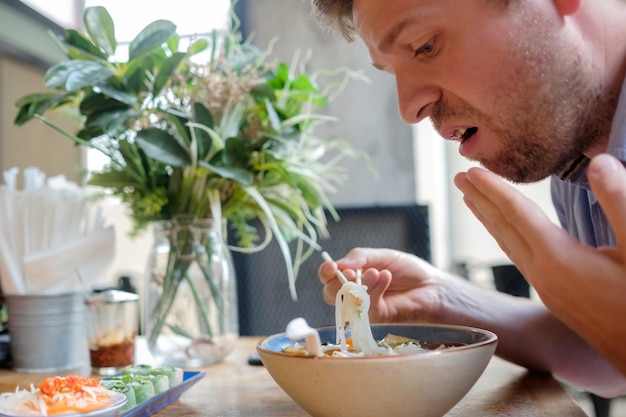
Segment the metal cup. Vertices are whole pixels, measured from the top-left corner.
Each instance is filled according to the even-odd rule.
[[[92,372],[101,375],[111,375],[116,373],[126,366],[133,364],[135,359],[135,342],[138,331],[138,295],[129,292],[116,290],[108,290],[92,294],[87,300],[87,331]]]
[[[54,372],[72,369],[81,368],[86,364],[86,344],[84,314],[84,294],[79,292],[50,295],[5,295],[9,317],[7,325],[9,330],[11,355],[14,370],[19,372],[34,373]]]

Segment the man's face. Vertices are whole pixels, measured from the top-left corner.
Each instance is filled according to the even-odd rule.
[[[415,123],[429,116],[441,137],[459,141],[461,155],[479,162],[491,171],[516,182],[538,181],[562,169],[572,159],[606,141],[615,104],[615,95],[607,99],[600,81],[600,71],[591,64],[592,60],[573,40],[572,29],[558,13],[551,2],[527,0],[515,1],[508,7],[481,0],[354,0],[354,15],[357,31],[365,43],[375,66],[395,75],[401,116],[406,123]]]

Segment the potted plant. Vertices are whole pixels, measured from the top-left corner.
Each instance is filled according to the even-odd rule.
[[[54,91],[28,95],[18,101],[17,126],[36,118],[65,135],[78,145],[99,150],[109,161],[103,169],[89,174],[88,182],[126,203],[136,234],[153,224],[164,234],[157,239],[166,258],[152,282],[160,293],[148,312],[150,319],[146,329],[151,348],[157,346],[158,339],[165,331],[183,339],[215,344],[217,334],[233,332],[232,289],[227,289],[218,276],[232,274],[227,247],[206,247],[211,242],[223,242],[221,223],[228,222],[228,229],[239,250],[258,251],[275,238],[284,256],[290,289],[295,299],[295,278],[299,264],[317,248],[317,236],[326,234],[326,210],[336,216],[327,194],[346,177],[337,163],[344,157],[358,154],[344,142],[315,137],[316,126],[331,119],[319,112],[348,81],[358,75],[343,68],[333,73],[325,90],[318,88],[316,75],[306,73],[302,62],[287,63],[271,61],[269,54],[241,38],[234,13],[230,30],[192,39],[185,48],[173,22],[161,19],[149,24],[129,43],[127,59],[118,59],[114,23],[105,7],[92,7],[84,10],[84,33],[68,29],[63,37],[54,38],[68,59],[48,69],[43,82]],[[186,329],[184,323],[169,321],[182,286],[190,287],[190,303],[200,310],[197,329]],[[44,113],[62,108],[78,112],[82,126],[77,133],[68,132],[48,120]],[[212,254],[227,252],[221,267],[214,267]],[[226,313],[229,324],[210,317]],[[191,278],[193,268],[199,269],[200,282]],[[259,231],[251,224],[256,219],[263,225]],[[205,224],[207,220],[217,223],[217,227]],[[294,252],[288,243],[296,241]],[[205,290],[196,287],[203,281]],[[222,311],[230,305],[230,314]]]

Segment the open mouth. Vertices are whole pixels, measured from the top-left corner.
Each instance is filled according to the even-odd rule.
[[[478,131],[478,127],[470,127],[468,128],[455,130],[453,137],[453,139],[463,142],[470,138],[472,136]]]

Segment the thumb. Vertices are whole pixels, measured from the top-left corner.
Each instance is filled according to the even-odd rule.
[[[616,235],[619,242],[626,242],[626,222],[624,216],[626,212],[626,170],[621,162],[612,156],[607,154],[600,154],[593,158],[588,168],[587,174],[592,190],[598,199]]]

